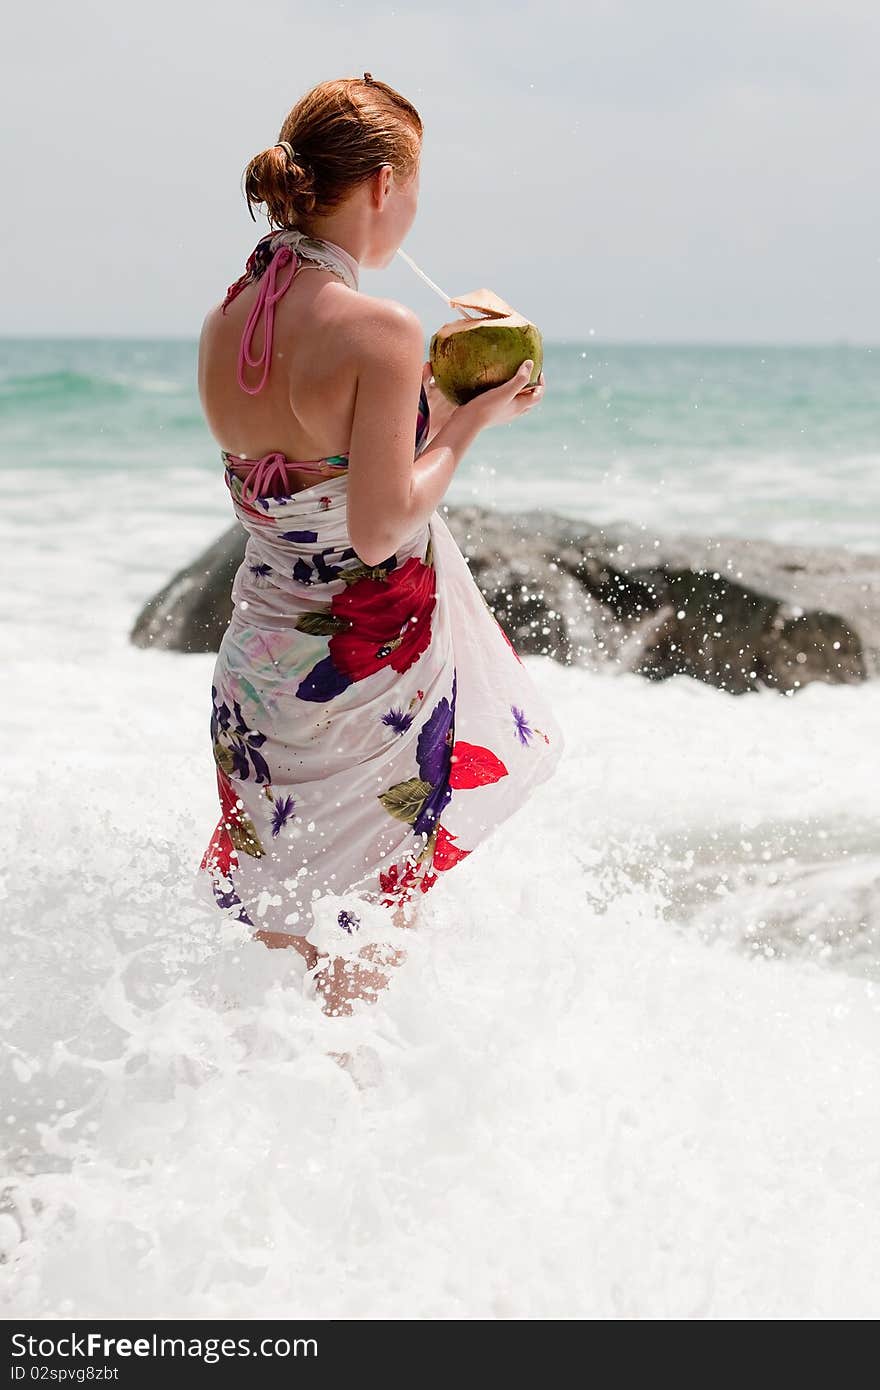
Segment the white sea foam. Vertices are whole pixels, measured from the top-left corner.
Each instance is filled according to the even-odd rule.
[[[877,1308],[880,983],[864,895],[879,866],[880,782],[874,760],[880,686],[810,686],[791,699],[768,692],[737,698],[679,676],[659,686],[630,675],[601,676],[526,657],[567,731],[567,761],[519,814],[428,894],[404,964],[379,1003],[331,1021],[308,995],[296,952],[270,952],[223,924],[194,872],[217,813],[208,727],[212,659],[133,650],[125,638],[137,604],[228,521],[225,492],[181,474],[173,508],[138,473],[105,481],[98,506],[79,488],[7,496],[1,534],[19,589],[0,615],[8,656],[4,753],[4,1024],[6,1169],[0,1235],[7,1308],[14,1316],[188,1316],[722,1318],[872,1318]],[[374,1075],[360,1085],[327,1054],[371,1047]],[[836,910],[839,932],[822,935]]]
[[[584,446],[581,440],[571,453],[562,446],[538,452],[526,443],[513,466],[502,450],[481,441],[480,452],[459,470],[447,494],[448,502],[500,507],[515,512],[541,507],[593,525],[625,522],[657,531],[763,538],[782,544],[839,545],[860,552],[876,553],[880,547],[880,458],[875,454],[811,460],[793,453],[764,451],[745,456],[718,451],[714,456],[690,458],[681,451],[659,448],[651,458],[624,449],[602,453]]]

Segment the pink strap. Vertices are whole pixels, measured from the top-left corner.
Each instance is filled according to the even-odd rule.
[[[293,468],[299,472],[322,472],[322,465],[337,458],[348,457],[343,455],[310,461],[287,461],[285,453],[272,451],[258,460],[245,460],[223,451],[224,461],[230,466],[231,470],[242,482],[241,500],[246,503],[253,503],[263,494],[269,495],[273,481],[280,481],[286,495],[291,495],[291,490],[287,467]],[[234,472],[236,467],[247,467],[249,471],[245,479]],[[329,481],[333,475],[326,475]],[[339,468],[345,466],[333,464]]]
[[[299,258],[289,246],[281,244],[276,251],[261,279],[259,290],[243,333],[239,351],[237,371],[238,383],[243,390],[252,395],[259,393],[265,384],[271,362],[271,352],[275,305],[289,286],[299,266]],[[261,358],[252,358],[250,354],[254,333],[260,314],[265,309],[264,343]],[[263,373],[258,386],[250,387],[244,381],[244,363],[252,367],[263,366]],[[294,263],[289,277],[280,289],[276,289],[277,270],[291,259]]]
[[[246,503],[254,503],[262,492],[269,492],[272,482],[277,479],[286,491],[289,491],[289,482],[285,465],[285,454],[273,451],[254,463],[242,485],[241,500]]]

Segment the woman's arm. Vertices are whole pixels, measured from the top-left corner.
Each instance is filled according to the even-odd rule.
[[[348,525],[353,547],[365,564],[377,564],[390,555],[426,521],[442,496],[465,449],[480,429],[475,420],[457,423],[454,416],[423,449],[414,466],[416,413],[423,368],[424,343],[421,322],[413,311],[393,300],[369,300],[351,330],[357,382],[348,467]]]
[[[437,507],[445,494],[457,468],[468,448],[485,426],[475,400],[465,406],[455,407],[446,422],[430,439],[413,464],[410,500],[410,513],[415,519],[412,529],[417,529]]]
[[[425,390],[429,414],[429,428],[425,443],[430,443],[439,430],[448,420],[457,407],[443,395],[436,383],[432,373],[430,361],[426,361],[423,365],[423,371],[422,382]]]
[[[353,345],[357,369],[357,389],[349,454],[348,487],[348,522],[352,545],[365,564],[377,565],[424,525],[441,500],[465,452],[484,427],[516,418],[540,399],[543,386],[523,390],[533,365],[527,362],[509,382],[482,393],[453,412],[414,461],[416,405],[423,373],[423,332],[416,313],[394,301],[373,300],[355,328]]]

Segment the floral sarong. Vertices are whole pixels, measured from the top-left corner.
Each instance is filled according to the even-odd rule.
[[[343,474],[286,497],[241,504],[241,480],[226,472],[235,511],[250,535],[233,588],[234,614],[215,661],[211,730],[223,814],[202,866],[216,869],[218,901],[264,929],[306,935],[312,924],[312,894],[353,891],[390,908],[427,889],[524,803],[531,789],[550,777],[564,748],[561,731],[479,588],[439,511],[380,567],[363,566],[350,544],[346,523],[347,477]]]
[[[392,909],[427,891],[524,803],[532,789],[550,777],[564,749],[559,726],[483,596],[439,510],[378,567],[363,565],[351,544],[347,523],[347,457],[324,460],[340,471],[290,495],[266,495],[269,471],[283,469],[280,454],[258,461],[258,475],[243,481],[223,453],[234,512],[248,532],[246,552],[233,584],[234,612],[218,653],[213,676],[211,732],[222,815],[200,866],[211,874],[217,903],[237,918],[265,930],[306,936],[313,924],[312,903],[324,893],[352,893]],[[280,237],[263,289],[267,303],[276,294],[274,274],[292,238]],[[414,454],[419,455],[429,433],[427,397],[422,386]],[[359,924],[357,913],[341,911],[338,924],[351,930]]]

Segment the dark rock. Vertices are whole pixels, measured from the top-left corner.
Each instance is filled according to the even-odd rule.
[[[194,653],[216,651],[232,612],[230,592],[235,574],[243,558],[247,534],[237,521],[193,562],[175,575],[142,609],[129,636],[136,646]]]
[[[682,673],[737,694],[764,686],[790,692],[816,680],[839,684],[860,681],[880,673],[880,557],[835,548],[797,547],[732,537],[656,536],[623,524],[598,529],[545,511],[517,515],[462,505],[442,511],[493,611],[521,654],[544,653],[562,662],[599,668],[608,663],[658,681]],[[147,604],[131,632],[136,645],[191,652],[215,651],[231,615],[230,586],[244,552],[245,532],[236,524]]]

